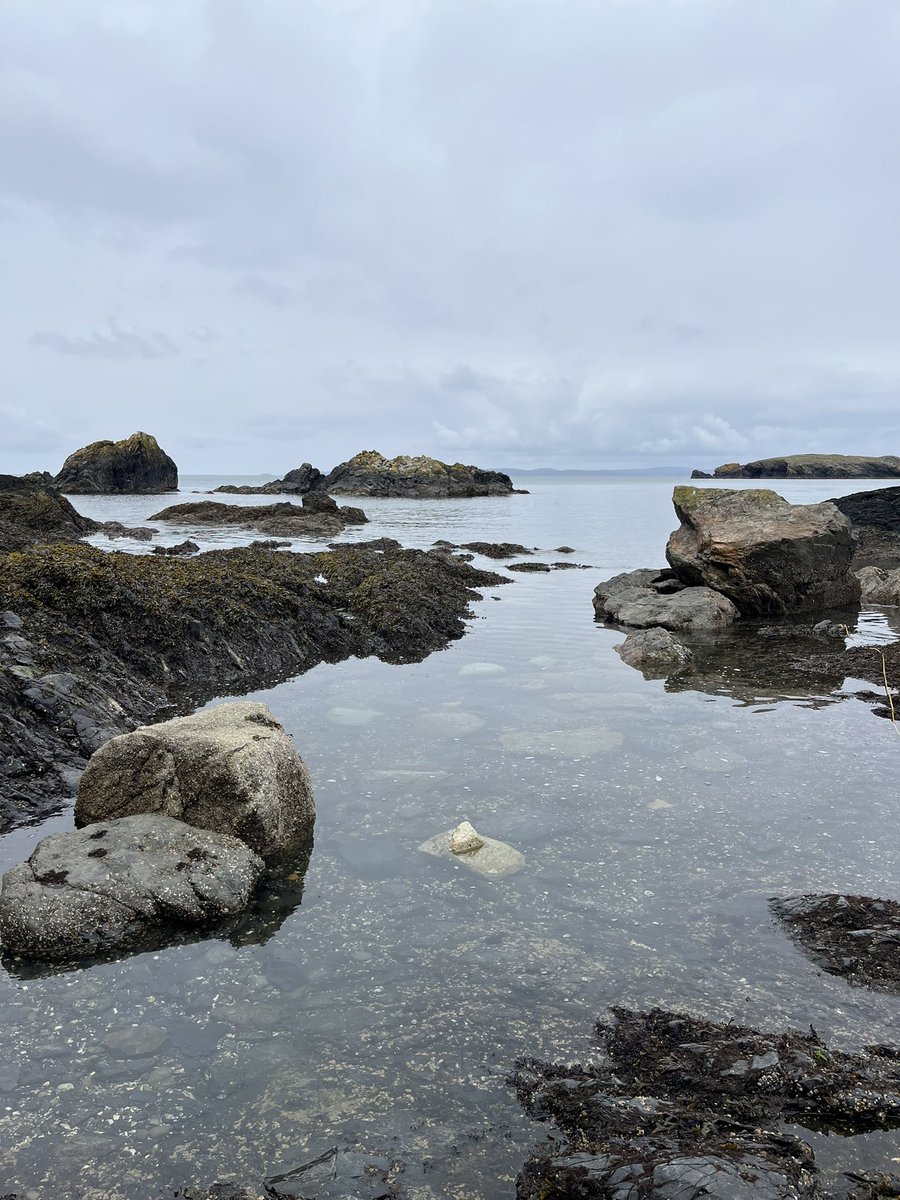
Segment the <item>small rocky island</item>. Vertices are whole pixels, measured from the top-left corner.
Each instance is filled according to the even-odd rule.
[[[54,481],[57,490],[67,494],[113,494],[158,493],[178,490],[178,473],[176,464],[161,448],[153,436],[143,432],[137,432],[120,441],[98,441],[73,452],[65,461]]]
[[[233,494],[271,494],[319,492],[323,493],[394,498],[463,498],[510,495],[517,492],[509,476],[503,473],[460,463],[450,464],[425,456],[399,456],[389,460],[376,451],[364,451],[336,466],[327,476],[306,462],[281,479],[261,486],[223,485],[215,491]]]
[[[776,478],[812,479],[817,478],[900,478],[900,457],[894,456],[873,457],[849,455],[808,454],[760,459],[745,464],[729,463],[716,467],[712,474],[696,469],[692,473],[692,478]]]
[[[254,530],[269,537],[293,537],[336,536],[348,526],[367,523],[368,519],[361,509],[349,506],[340,507],[328,494],[308,493],[302,497],[301,505],[285,502],[266,505],[243,506],[211,501],[187,502],[169,507],[153,515],[150,519],[185,526],[220,526],[227,525]]]

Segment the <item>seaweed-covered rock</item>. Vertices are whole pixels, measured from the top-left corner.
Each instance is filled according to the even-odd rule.
[[[0,631],[0,833],[22,818],[50,812],[72,794],[78,771],[102,742],[173,709],[183,712],[213,697],[244,692],[289,677],[322,662],[375,654],[392,663],[418,661],[463,634],[477,588],[512,582],[448,556],[391,546],[381,550],[350,546],[308,555],[244,548],[211,552],[187,558],[107,553],[85,545],[47,546],[0,558],[0,613],[9,613],[22,625]]]
[[[900,902],[869,897],[837,894],[814,894],[771,899],[770,907],[799,946],[829,973],[844,977],[852,983],[900,995]]]
[[[155,493],[178,490],[178,476],[176,463],[160,448],[154,436],[138,431],[122,441],[98,441],[73,452],[65,461],[55,481],[57,489],[68,494],[110,494]]]
[[[475,541],[467,543],[461,544],[461,548],[483,555],[492,559],[504,559],[522,555],[528,555],[534,552],[520,543],[491,543],[479,541]]]
[[[360,509],[352,507],[339,507],[328,495],[308,494],[303,497],[300,505],[287,501],[268,505],[246,506],[210,501],[187,502],[169,507],[154,515],[151,519],[189,526],[233,526],[254,530],[274,538],[289,537],[332,536],[340,532],[348,525],[366,523],[368,519]]]
[[[860,600],[859,582],[850,570],[856,544],[849,520],[831,504],[792,505],[774,492],[766,490],[715,489],[680,486],[674,489],[673,500],[681,525],[670,537],[666,553],[670,565],[684,584],[709,587],[729,598],[744,615],[782,614],[852,605]]]
[[[691,663],[693,656],[690,650],[664,628],[652,627],[629,634],[623,643],[614,648],[624,662],[649,676],[664,675],[683,669]]]
[[[265,868],[262,859],[238,838],[193,827],[164,815],[136,815],[88,826],[77,832],[54,834],[42,840],[27,861],[4,874],[0,896],[0,944],[5,952],[46,961],[71,960],[131,948],[166,936],[179,929],[208,926],[244,909]]]
[[[99,528],[96,522],[78,513],[59,491],[40,480],[0,474],[0,552],[19,550],[39,543],[75,542]]]
[[[189,539],[180,543],[169,546],[154,546],[152,550],[153,554],[168,556],[179,556],[183,557],[192,555],[199,552],[200,548],[198,544]]]
[[[399,456],[389,460],[376,451],[364,451],[334,468],[318,486],[320,490],[333,494],[347,494],[382,497],[433,498],[509,495],[515,491],[508,475],[460,463],[448,464],[426,456]]]
[[[856,1056],[829,1050],[813,1032],[772,1034],[734,1025],[716,1024],[656,1008],[645,1014],[613,1008],[613,1019],[597,1022],[604,1061],[598,1067],[560,1066],[525,1059],[511,1078],[523,1103],[534,1118],[554,1121],[568,1141],[533,1157],[518,1178],[518,1200],[576,1197],[583,1200],[697,1200],[701,1197],[735,1200],[831,1200],[891,1195],[896,1179],[849,1180],[834,1193],[820,1184],[811,1147],[777,1128],[783,1121],[846,1134],[900,1126],[900,1063],[896,1054],[880,1047]]]
[[[323,473],[308,463],[304,463],[300,467],[287,472],[283,478],[259,485],[222,485],[212,490],[217,493],[248,495],[298,494],[303,495],[314,490],[324,478]]]
[[[190,716],[139,728],[109,741],[90,758],[79,784],[74,816],[78,826],[140,813],[163,813],[200,828],[239,837],[266,860],[283,854],[300,842],[311,840],[315,818],[312,784],[307,770],[293,743],[265,705],[253,701],[223,704]]]

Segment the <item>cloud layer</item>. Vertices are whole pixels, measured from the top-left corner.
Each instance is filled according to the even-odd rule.
[[[362,447],[464,458],[490,465],[710,465],[727,458],[809,450],[891,453],[900,449],[898,310],[900,178],[892,122],[900,101],[900,13],[894,0],[417,0],[63,0],[56,6],[9,0],[0,9],[0,264],[5,282],[0,363],[0,469],[58,468],[62,450],[143,428],[154,432],[185,469],[280,472],[308,459],[326,467]]]

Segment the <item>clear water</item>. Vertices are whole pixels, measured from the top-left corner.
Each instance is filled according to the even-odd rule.
[[[896,1038],[899,1002],[821,973],[772,925],[765,902],[770,895],[836,890],[896,896],[900,858],[894,788],[900,745],[894,729],[857,700],[839,698],[843,680],[797,681],[785,674],[782,645],[738,635],[684,692],[646,681],[612,652],[621,635],[593,622],[591,589],[612,572],[662,563],[673,480],[529,480],[531,495],[464,501],[366,501],[371,522],[340,540],[392,535],[407,545],[429,546],[436,538],[520,541],[548,551],[566,542],[591,570],[515,576],[514,584],[487,590],[464,639],[415,666],[389,666],[370,659],[323,666],[258,696],[293,735],[315,778],[318,813],[315,848],[304,880],[302,864],[228,935],[79,970],[29,978],[0,973],[0,1181],[45,1196],[141,1198],[220,1178],[259,1179],[346,1142],[406,1159],[435,1197],[513,1197],[515,1172],[544,1130],[525,1120],[504,1079],[518,1054],[589,1059],[592,1021],[606,1004],[662,1005],[770,1028],[809,1025],[843,1049]],[[416,851],[422,841],[464,819],[525,852],[525,870],[493,883]],[[823,1163],[888,1168],[899,1152],[894,1134],[815,1140]],[[176,498],[76,498],[91,516],[134,524]],[[47,830],[69,827],[65,815],[39,830],[19,830],[0,843],[3,867],[20,860]],[[894,609],[864,611],[856,637],[872,643],[897,636]],[[814,501],[861,485],[813,481],[778,485],[793,502]],[[252,540],[252,533],[189,531],[204,547]],[[186,479],[185,491],[222,481]],[[182,541],[181,526],[160,540]]]

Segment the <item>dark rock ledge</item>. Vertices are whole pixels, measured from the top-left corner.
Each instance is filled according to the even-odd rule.
[[[846,978],[850,983],[900,995],[900,902],[856,895],[825,894],[772,898],[770,907],[802,950],[828,972]]]
[[[508,581],[493,573],[478,570],[450,555],[389,547],[380,551],[352,546],[315,554],[276,554],[267,549],[243,548],[212,552],[185,559],[108,553],[83,545],[39,546],[0,557],[0,832],[54,811],[73,793],[79,772],[99,745],[135,726],[188,710],[217,695],[240,693],[284,679],[322,662],[372,654],[395,663],[418,661],[463,634],[476,589]]]
[[[812,1148],[799,1137],[784,1133],[782,1122],[847,1135],[900,1126],[900,1062],[896,1053],[879,1046],[854,1055],[832,1051],[813,1033],[767,1033],[731,1024],[716,1024],[656,1008],[645,1014],[614,1008],[613,1019],[598,1022],[597,1031],[604,1062],[599,1066],[560,1066],[524,1059],[511,1079],[527,1111],[536,1119],[555,1122],[566,1141],[541,1150],[526,1164],[517,1181],[517,1200],[796,1200],[865,1200],[900,1195],[900,1179],[853,1172],[828,1183],[819,1177]]]

